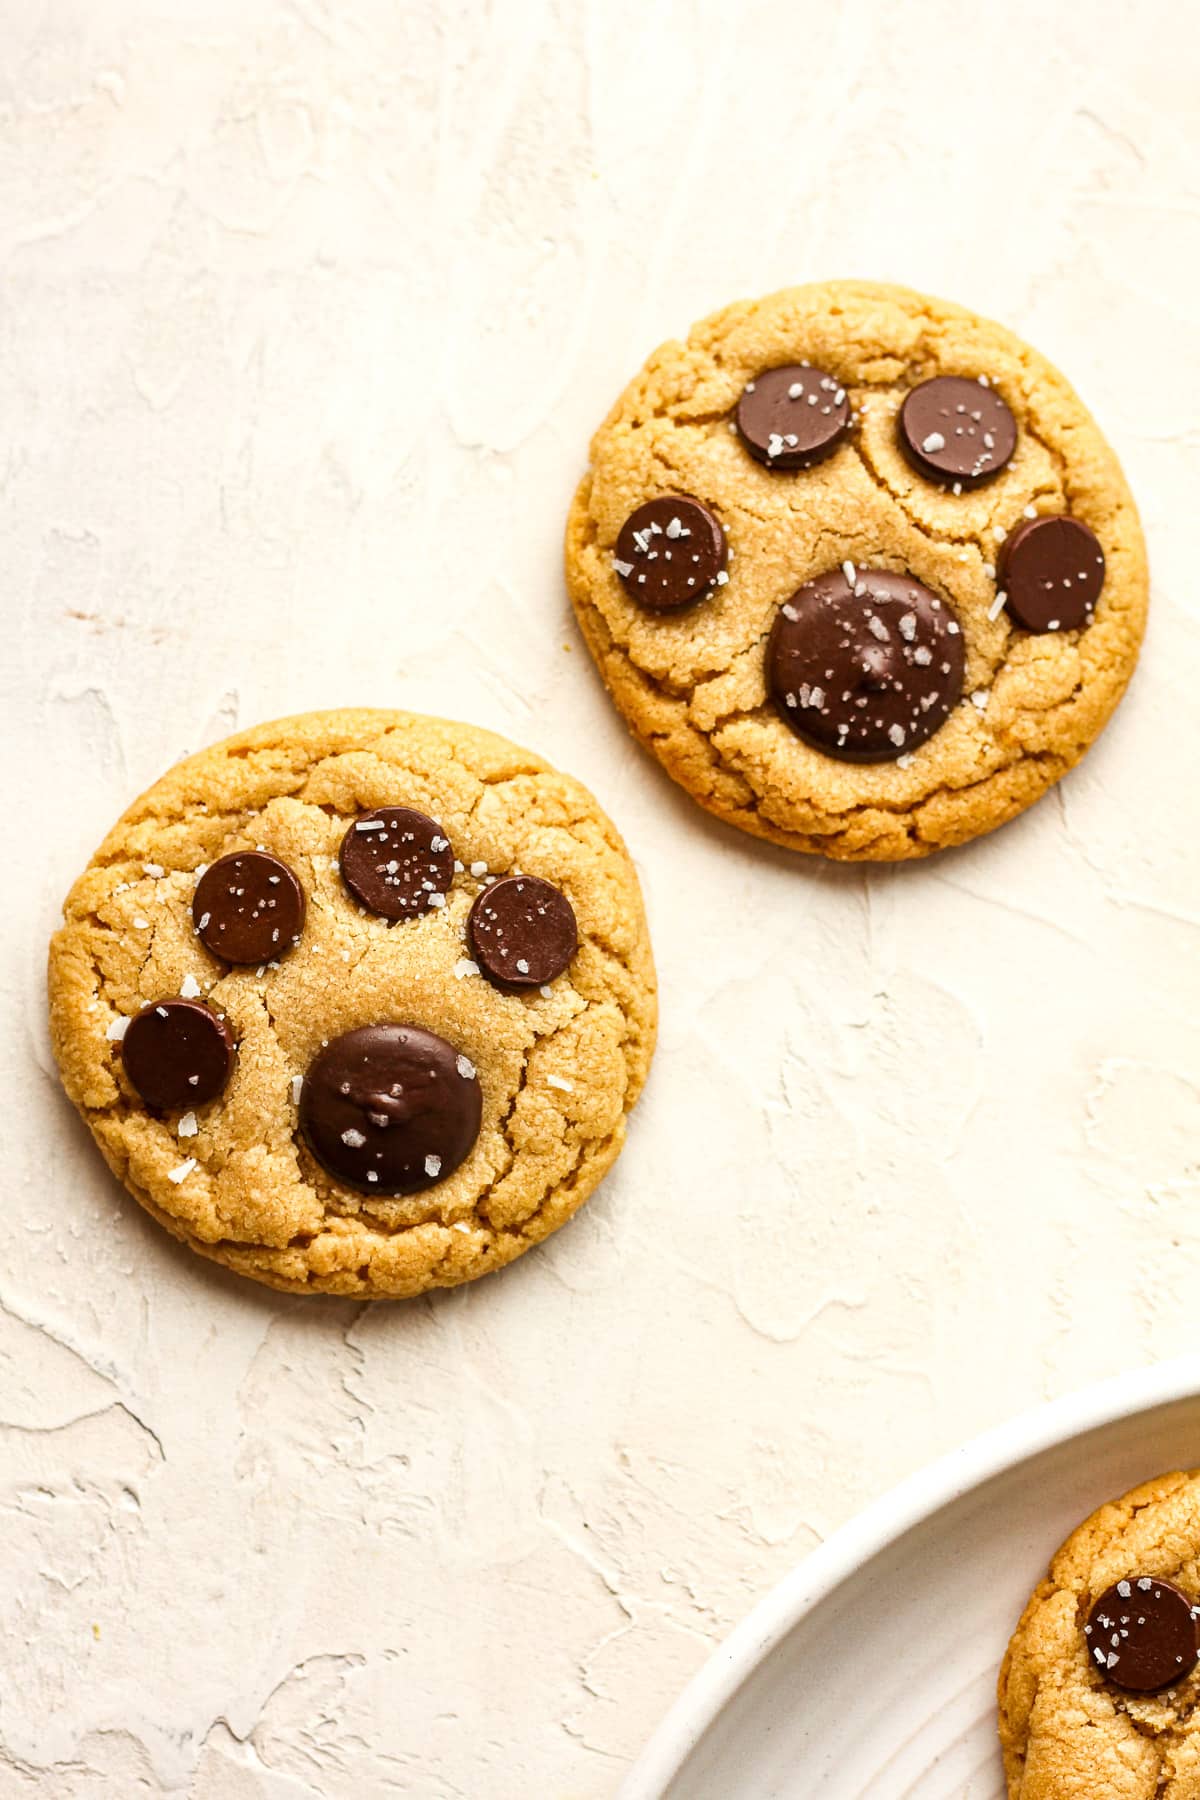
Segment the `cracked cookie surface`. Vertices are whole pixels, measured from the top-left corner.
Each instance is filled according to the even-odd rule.
[[[1195,1800],[1200,1791],[1200,1678],[1195,1669],[1162,1693],[1123,1692],[1092,1667],[1084,1627],[1091,1604],[1115,1583],[1149,1575],[1176,1584],[1196,1603],[1200,1600],[1200,1470],[1163,1475],[1099,1509],[1066,1540],[1026,1607],[1004,1659],[998,1688],[999,1726],[1010,1800]]]
[[[132,805],[69,893],[49,959],[50,1029],[64,1084],[115,1174],[154,1217],[199,1253],[276,1288],[373,1297],[406,1296],[471,1280],[509,1262],[569,1219],[617,1156],[652,1054],[656,1023],[655,977],[638,882],[622,840],[588,791],[537,757],[482,729],[400,712],[347,710],[289,718],[241,733],[178,764]],[[363,1195],[326,1174],[296,1128],[301,1081],[326,1039],[389,1019],[438,1033],[471,1061],[483,1093],[482,1123],[473,1148],[448,1179],[407,1198]],[[180,990],[198,994],[227,1020],[239,1045],[228,1087],[191,1116],[183,1138],[177,1116],[154,1117],[138,1099],[122,1066],[121,1022]],[[197,937],[191,906],[199,870],[225,854],[263,847],[297,873],[308,901],[301,939],[275,966],[239,967],[217,960]],[[398,803],[422,810],[442,825],[458,863],[444,904],[395,924],[358,906],[339,875],[338,846],[357,815]],[[544,988],[503,992],[477,971],[465,939],[469,909],[488,879],[517,871],[550,881],[568,897],[578,921],[578,948],[565,972]]]
[[[1136,509],[1114,453],[1061,373],[1008,331],[951,304],[882,284],[832,282],[786,290],[759,301],[733,304],[654,353],[599,429],[567,523],[567,584],[585,639],[625,721],[679,784],[717,817],[790,848],[850,860],[901,860],[966,841],[1020,813],[1080,759],[1108,720],[1136,664],[1147,606],[1147,561]],[[845,563],[906,572],[953,604],[966,642],[963,697],[935,735],[902,760],[852,767],[804,743],[780,720],[767,695],[763,654],[778,609],[802,584]],[[1092,621],[1085,629],[1034,634],[1020,629],[997,602],[996,561],[1004,538],[1029,514],[1068,512],[1095,531],[1107,562],[1105,583]],[[961,494],[925,479],[907,461],[897,441],[897,413],[916,384],[943,375],[985,376],[1014,412],[1017,451],[998,475]],[[727,582],[681,612],[651,613],[635,604],[613,568],[614,545],[626,517],[649,498],[674,493],[694,497],[720,520],[730,551]],[[819,366],[844,386],[855,411],[853,429],[824,462],[801,470],[768,467],[750,455],[731,425],[744,386],[764,370],[801,361]]]

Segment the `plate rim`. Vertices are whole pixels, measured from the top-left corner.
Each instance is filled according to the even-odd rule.
[[[1200,1396],[1200,1352],[1191,1352],[1169,1360],[1118,1373],[1033,1406],[989,1428],[913,1472],[858,1512],[803,1558],[763,1596],[708,1657],[664,1715],[621,1783],[616,1800],[660,1800],[710,1726],[756,1668],[800,1621],[858,1569],[929,1518],[989,1480],[1046,1451],[1104,1425],[1181,1400]]]

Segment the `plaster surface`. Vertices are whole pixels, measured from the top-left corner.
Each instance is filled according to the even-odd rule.
[[[1195,518],[1200,476],[1200,127],[1196,22],[1171,0],[1073,7],[701,0],[104,0],[4,0],[0,36],[0,509],[6,904],[0,912],[5,1010],[0,1348],[0,1796],[301,1800],[607,1797],[667,1703],[746,1608],[827,1532],[926,1459],[1042,1396],[1194,1347],[1200,1288],[1200,885]],[[620,1166],[571,1227],[502,1276],[426,1302],[362,1307],[277,1296],[216,1272],[171,1243],[114,1184],[56,1085],[44,1027],[43,948],[68,883],[120,809],[172,759],[238,726],[310,706],[394,704],[472,719],[530,744],[589,783],[626,835],[644,880],[662,983],[661,1048]],[[560,530],[592,428],[652,346],[730,298],[836,273],[894,279],[960,300],[1010,324],[1066,369],[1121,454],[1145,516],[1155,589],[1144,663],[1113,726],[1063,788],[995,837],[917,867],[846,870],[792,858],[708,821],[626,737],[574,632],[560,579]]]

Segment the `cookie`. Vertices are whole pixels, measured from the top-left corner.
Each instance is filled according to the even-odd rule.
[[[1194,1800],[1200,1784],[1200,1470],[1162,1475],[1098,1510],[1066,1540],[1025,1609],[1004,1659],[998,1688],[999,1727],[1010,1800]]]
[[[835,281],[728,306],[652,356],[597,431],[565,538],[567,586],[586,641],[628,726],[699,803],[727,822],[792,849],[848,860],[902,860],[961,843],[1019,814],[1079,760],[1109,719],[1136,664],[1147,608],[1147,561],[1136,509],[1114,455],[1063,376],[1010,332],[959,307],[892,286]]]
[[[505,1265],[568,1220],[617,1157],[652,1055],[656,1028],[656,985],[639,886],[623,842],[587,790],[537,757],[481,729],[398,712],[366,710],[309,714],[250,729],[178,764],[126,811],[68,895],[49,959],[50,1030],[64,1085],[114,1172],[154,1218],[200,1254],[275,1288],[376,1298],[459,1284]]]

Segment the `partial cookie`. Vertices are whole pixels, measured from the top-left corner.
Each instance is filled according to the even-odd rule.
[[[999,1726],[1010,1800],[1194,1800],[1200,1791],[1200,1476],[1199,1470],[1162,1476],[1099,1509],[1068,1538],[1029,1602],[1008,1648],[999,1679]]]
[[[481,729],[403,713],[364,710],[309,714],[248,730],[178,764],[126,812],[69,893],[49,957],[50,1029],[64,1084],[112,1169],[150,1213],[197,1252],[275,1288],[373,1297],[408,1296],[471,1280],[510,1261],[568,1220],[617,1157],[652,1055],[656,1024],[655,978],[638,882],[623,843],[588,791],[535,756]]]
[[[1065,378],[1013,334],[956,306],[882,284],[835,282],[798,288],[726,308],[652,356],[597,432],[567,526],[566,581],[586,641],[628,726],[700,804],[734,825],[794,849],[842,859],[905,860],[965,841],[1020,813],[1081,758],[1111,715],[1136,664],[1147,608],[1147,562],[1136,510],[1117,460]]]

